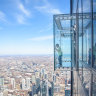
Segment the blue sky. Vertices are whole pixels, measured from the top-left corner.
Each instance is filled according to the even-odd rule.
[[[64,14],[69,12],[69,0],[0,0],[0,55],[16,55],[21,54],[19,55],[28,54],[52,54],[53,52],[53,14],[60,14],[64,13]]]

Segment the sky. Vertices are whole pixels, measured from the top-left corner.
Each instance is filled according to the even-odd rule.
[[[15,55],[40,54],[53,54],[53,15],[56,14],[64,14],[69,13],[69,1],[71,0],[0,0],[0,55]]]

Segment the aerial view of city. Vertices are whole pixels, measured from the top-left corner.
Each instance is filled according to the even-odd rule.
[[[54,94],[55,96],[59,94],[61,96],[63,96],[65,93],[65,89],[70,91],[70,72],[64,72],[59,70],[59,69],[55,72],[54,73],[53,62],[53,56],[51,55],[48,55],[44,56],[0,56],[0,87],[1,93],[0,91],[0,96],[53,96],[53,88],[54,90]],[[67,78],[67,79],[64,78],[68,77]],[[66,81],[66,85],[65,83]]]
[[[0,96],[96,96],[96,0],[0,0]]]

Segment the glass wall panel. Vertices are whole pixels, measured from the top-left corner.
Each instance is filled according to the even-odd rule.
[[[96,15],[96,0],[93,0],[93,66],[96,70],[96,19],[94,18]]]
[[[83,55],[84,67],[88,67],[91,66],[91,62],[92,56],[91,55],[92,49],[91,44],[92,46],[91,42],[92,28],[91,17],[88,19],[87,19],[83,17]],[[88,16],[91,16],[91,6],[92,8],[91,4],[91,0],[83,0],[83,14],[86,14],[87,12]]]
[[[83,85],[85,89],[85,91],[87,95],[88,96],[90,96],[91,88],[91,84],[90,86],[91,82],[91,74],[89,68],[91,68],[91,64],[93,63],[91,63],[92,57],[91,53],[92,55],[92,42],[91,44],[92,40],[92,23],[91,12],[92,14],[91,9],[92,11],[91,6],[92,8],[91,4],[91,0],[82,0],[83,2],[83,76],[82,81],[83,79]],[[91,17],[89,18],[84,17],[84,14],[88,14],[87,15]]]
[[[91,52],[92,48],[91,47],[91,39],[92,31],[91,33],[92,28],[91,30],[92,26],[91,25],[91,20],[85,19],[84,18],[83,29],[84,29],[83,36],[84,40],[83,38],[83,57],[84,63],[86,67],[89,66],[91,66],[91,57],[92,59]]]
[[[70,20],[62,20],[61,23],[63,27],[63,30],[61,32],[61,44],[62,46],[61,45],[62,53],[62,67],[71,67],[71,41],[70,28]]]
[[[91,13],[92,8],[91,4],[91,0],[82,0],[82,1],[81,3],[81,0],[79,0],[79,2],[78,7],[79,17],[80,15],[80,13],[82,17],[82,12],[83,11],[83,18],[81,17],[82,18],[79,18],[79,75],[83,83],[83,86],[85,90],[86,96],[90,96],[89,95],[91,91],[91,84],[90,86],[91,82],[91,74],[89,68],[91,68],[91,64],[92,54],[91,56],[92,52],[92,42],[91,44],[92,40],[91,41],[92,37],[92,20],[91,15],[92,11]],[[75,12],[77,7],[76,4],[77,6],[77,2],[75,3],[74,0],[73,1],[73,6],[76,6],[74,7],[76,8],[73,7],[73,12]],[[81,88],[80,87],[79,84],[76,85],[78,86],[77,89]],[[90,16],[90,18],[85,18],[88,16]],[[78,95],[80,94],[77,92],[78,90],[76,91]],[[81,4],[83,1],[83,5],[81,5]],[[83,59],[82,57],[83,55]],[[78,1],[78,0],[76,0],[77,1]],[[83,9],[82,7],[83,6]]]
[[[60,33],[60,32],[56,23],[54,19],[54,45],[58,44],[59,46],[60,47],[61,47],[61,43],[60,38],[61,40]],[[54,48],[54,52],[55,50],[54,55],[54,64],[55,62],[54,66],[55,68],[59,66],[60,65],[56,65],[56,64],[58,61],[58,55],[55,49],[55,46]]]
[[[92,31],[91,27],[92,29],[91,24],[91,20],[86,19],[82,19],[84,20],[83,27],[83,32],[84,30],[83,35],[83,80],[82,78],[83,82],[83,85],[85,89],[87,96],[89,96],[90,92],[90,82],[91,76],[90,72],[89,67],[91,67],[91,61],[92,57],[91,53],[92,49],[91,44],[91,35],[92,35],[91,31],[92,33],[91,29]]]
[[[55,60],[55,66],[54,64],[55,68],[55,69],[60,68],[71,68],[71,41],[70,26],[70,18],[66,18],[67,16],[68,15],[64,15],[60,16],[62,15],[57,15],[54,20],[54,46],[55,54],[54,58],[55,56],[54,62]],[[66,19],[61,19],[64,18]],[[68,17],[70,17],[69,15]]]
[[[94,20],[93,23],[93,43],[94,41],[93,46],[93,62],[95,70],[96,68],[96,20]]]

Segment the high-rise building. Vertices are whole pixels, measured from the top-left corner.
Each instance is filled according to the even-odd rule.
[[[33,85],[32,88],[32,96],[34,96],[36,93],[36,85]]]
[[[32,84],[36,84],[36,80],[35,75],[32,75]]]
[[[96,0],[70,0],[70,12],[67,14],[58,14],[53,16],[54,30],[54,70],[61,70],[65,72],[66,72],[65,79],[65,95],[68,96],[96,96],[96,56]],[[70,79],[70,83],[72,85],[68,87],[68,83]]]
[[[56,75],[54,74],[52,74],[54,84],[55,82],[56,84]]]
[[[4,77],[0,77],[0,86],[4,86]]]
[[[39,72],[35,72],[36,79],[37,78],[39,78]]]
[[[49,83],[47,79],[46,81],[46,87],[47,93],[46,91],[46,96],[49,96],[49,85],[48,87]]]
[[[26,78],[26,88],[29,89],[30,89],[30,78]]]
[[[23,77],[22,82],[22,90],[25,90],[26,86],[25,88],[25,79]]]
[[[13,90],[15,87],[15,79],[13,78],[11,78],[11,83]]]
[[[46,82],[44,81],[42,81],[41,86],[41,96],[47,96],[47,89]]]

